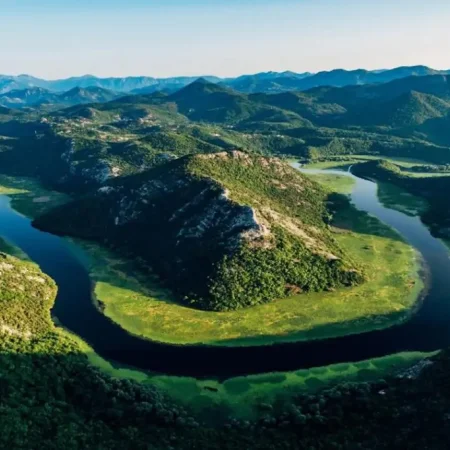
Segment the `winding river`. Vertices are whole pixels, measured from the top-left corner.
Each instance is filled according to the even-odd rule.
[[[64,326],[84,339],[104,358],[121,364],[161,373],[187,376],[224,378],[246,374],[294,370],[343,362],[358,361],[404,351],[433,351],[450,345],[450,262],[448,250],[440,240],[433,238],[428,230],[419,219],[385,207],[378,200],[376,183],[356,177],[347,173],[356,180],[351,197],[356,207],[373,215],[394,228],[421,253],[430,273],[429,288],[421,307],[411,320],[401,325],[383,330],[319,341],[279,344],[270,346],[248,347],[177,346],[153,342],[132,336],[99,312],[92,302],[92,284],[87,271],[64,239],[33,228],[30,220],[11,209],[8,196],[0,196],[0,235],[22,249],[33,260],[40,265],[42,270],[56,281],[59,291],[52,312]],[[341,171],[312,171],[311,172],[345,174]]]

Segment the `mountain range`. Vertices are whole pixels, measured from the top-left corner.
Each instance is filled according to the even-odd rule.
[[[213,76],[202,77],[211,82],[224,84],[236,90],[247,93],[262,92],[280,92],[294,90],[301,91],[321,86],[341,86],[382,83],[411,76],[419,76],[443,74],[449,74],[450,70],[444,71],[435,70],[425,66],[413,66],[411,67],[400,67],[388,70],[382,70],[370,71],[361,69],[355,70],[338,69],[316,73],[268,72],[251,75],[244,75],[234,78],[221,78]],[[68,91],[77,87],[82,88],[95,87],[123,93],[147,94],[157,91],[173,92],[195,81],[199,77],[182,77],[163,78],[145,77],[101,78],[91,75],[55,80],[47,80],[27,75],[10,76],[6,75],[0,75],[0,95],[12,91],[33,88],[41,88],[56,92]]]
[[[54,92],[41,87],[32,87],[24,89],[11,90],[0,95],[0,106],[6,107],[12,109],[28,107],[52,106],[62,107],[88,103],[101,103],[113,100],[122,94],[102,88],[92,86],[84,88],[80,87],[75,87],[65,92]]]
[[[189,154],[241,150],[267,155],[284,155],[301,159],[320,158],[354,154],[384,155],[423,159],[440,164],[448,163],[450,151],[450,75],[410,76],[382,84],[336,87],[320,87],[301,92],[246,94],[202,78],[171,94],[161,92],[142,95],[124,95],[97,88],[76,88],[65,93],[54,93],[37,88],[28,90],[29,96],[15,94],[14,98],[27,99],[43,106],[32,110],[0,107],[0,134],[8,138],[0,142],[0,167],[27,176],[38,176],[59,189],[83,190],[102,185],[105,181],[118,175],[132,175]],[[42,97],[48,96],[70,107],[52,109],[51,98],[46,104]]]

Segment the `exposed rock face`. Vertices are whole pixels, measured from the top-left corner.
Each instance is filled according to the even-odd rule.
[[[198,189],[195,195],[173,211],[168,219],[168,225],[173,224],[178,230],[175,237],[178,246],[185,239],[193,239],[198,240],[200,246],[203,239],[209,235],[214,234],[218,240],[226,242],[228,250],[235,249],[244,240],[252,245],[270,246],[271,240],[270,225],[257,216],[255,209],[246,205],[240,205],[230,199],[230,193],[227,189],[212,181],[208,181],[203,189]],[[192,180],[179,180],[168,183],[163,183],[159,180],[150,180],[137,189],[130,192],[126,189],[118,187],[106,186],[98,189],[99,196],[109,196],[112,201],[108,203],[115,205],[108,216],[110,223],[117,227],[141,220],[148,214],[149,209],[153,209],[155,199],[170,195],[180,195],[183,190],[192,190]]]
[[[71,178],[76,179],[81,179],[82,182],[100,185],[113,178],[120,176],[121,172],[121,168],[114,166],[109,162],[100,159],[93,164],[92,165],[85,161],[78,161],[76,158],[76,147],[74,139],[67,140],[67,149],[61,154],[61,158],[67,165],[67,175],[61,179],[62,184],[66,182]]]

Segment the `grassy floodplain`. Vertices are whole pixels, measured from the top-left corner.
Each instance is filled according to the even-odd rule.
[[[189,409],[197,417],[207,423],[219,423],[229,417],[245,420],[254,420],[267,414],[267,405],[274,409],[281,411],[288,407],[292,398],[298,395],[315,393],[343,382],[368,382],[388,377],[407,369],[420,361],[437,353],[406,352],[354,363],[344,363],[327,366],[288,372],[269,373],[236,377],[222,381],[215,379],[201,379],[154,374],[123,367],[116,367],[96,354],[86,343],[77,337],[73,337],[87,356],[90,363],[112,377],[124,379],[132,379],[141,383],[153,385],[168,393],[173,400]]]
[[[94,244],[77,241],[89,257],[88,267],[95,284],[95,294],[105,315],[133,334],[158,341],[177,344],[250,345],[263,345],[271,343],[325,338],[387,327],[408,318],[424,285],[418,275],[420,264],[418,254],[393,231],[368,215],[350,208],[336,216],[335,238],[357,264],[365,269],[369,280],[363,285],[349,289],[339,289],[333,292],[303,294],[249,309],[221,313],[196,310],[177,304],[159,284],[157,279],[144,278],[132,263]],[[317,180],[339,192],[351,192],[352,182],[350,178],[329,174],[316,176]]]

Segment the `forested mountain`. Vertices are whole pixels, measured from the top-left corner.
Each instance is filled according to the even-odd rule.
[[[81,104],[54,111],[49,103],[33,106],[34,110],[3,108],[0,112],[0,135],[6,137],[0,142],[2,171],[26,175],[37,175],[59,188],[80,190],[100,185],[111,178],[139,173],[178,157],[193,153],[210,153],[238,149],[268,155],[273,154],[307,159],[354,154],[397,156],[424,159],[434,163],[448,163],[450,153],[450,137],[448,130],[450,103],[449,77],[440,75],[407,78],[377,85],[350,86],[342,88],[324,87],[302,92],[288,92],[277,94],[244,94],[227,87],[201,79],[172,94],[158,93],[124,96],[107,101],[116,94],[99,88],[75,89],[68,92],[55,94],[39,88],[15,93],[17,101],[33,103],[46,100]],[[0,98],[11,97],[11,92]]]
[[[272,72],[260,73],[252,75],[244,75],[234,78],[222,78],[211,76],[203,77],[211,82],[225,84],[236,90],[248,93],[263,92],[279,92],[295,90],[301,91],[320,86],[339,86],[385,83],[397,79],[413,76],[420,76],[449,73],[450,71],[439,71],[423,66],[413,66],[411,67],[399,67],[391,70],[371,71],[361,69],[357,70],[346,70],[340,69],[316,73]],[[4,93],[14,90],[20,90],[39,87],[56,92],[68,91],[76,87],[84,88],[96,87],[119,92],[132,92],[138,94],[146,94],[158,91],[164,91],[173,92],[195,81],[199,77],[183,77],[161,78],[145,77],[101,78],[90,75],[57,80],[46,80],[26,75],[12,76],[0,75],[0,93]]]
[[[391,100],[399,96],[412,91],[433,95],[443,98],[447,98],[450,94],[449,79],[449,75],[429,75],[431,76],[416,77],[414,76],[381,84],[376,84],[357,86],[349,86],[340,88],[334,87],[320,87],[309,90],[307,93],[318,101],[332,103],[336,102],[345,106],[352,106],[365,101],[376,101],[381,102]]]
[[[330,214],[326,206],[327,194],[316,184],[285,163],[273,158],[256,157],[246,153],[235,151],[181,158],[152,171],[107,184],[95,193],[53,211],[36,222],[37,226],[53,232],[109,241],[126,248],[149,263],[186,304],[206,309],[229,310],[256,305],[303,291],[316,291],[343,285],[353,285],[362,281],[363,275],[353,268],[328,231],[326,223]]]
[[[304,119],[289,112],[253,102],[248,96],[226,87],[211,83],[203,79],[200,79],[177,92],[162,100],[166,102],[172,102],[177,106],[177,110],[189,118],[190,120],[232,124],[243,123],[264,122],[273,123],[286,122],[291,123],[298,121],[298,125],[309,125]]]
[[[118,93],[101,88],[93,87],[84,88],[76,87],[69,91],[61,93],[56,93],[43,88],[31,88],[20,90],[11,90],[6,93],[0,94],[0,105],[5,107],[14,108],[32,107],[47,106],[51,106],[60,108],[78,104],[91,103],[98,103],[110,101],[120,96]]]
[[[450,110],[450,100],[444,100],[436,96],[422,93],[414,91],[410,91],[391,100],[375,105],[368,109],[365,116],[362,120],[363,123],[382,125],[398,128],[408,127],[421,125],[429,120],[446,117]]]

